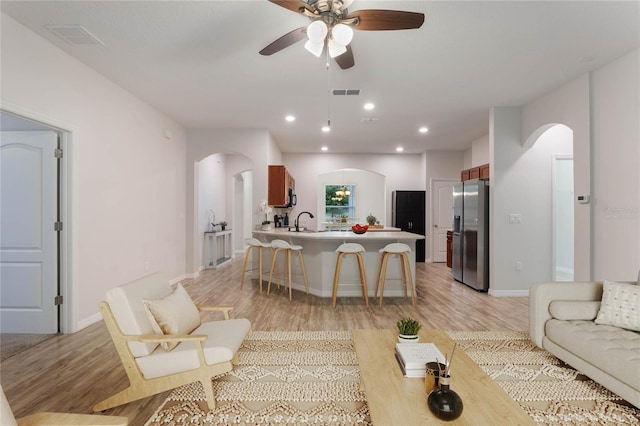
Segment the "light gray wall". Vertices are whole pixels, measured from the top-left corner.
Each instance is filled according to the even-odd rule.
[[[70,223],[65,224],[64,238],[69,242],[71,250],[64,262],[70,261],[68,270],[63,271],[71,286],[70,293],[65,294],[65,303],[73,314],[63,326],[66,332],[73,332],[99,320],[98,305],[108,289],[157,270],[161,271],[170,279],[178,279],[185,274],[185,186],[186,132],[180,125],[22,26],[3,13],[1,19],[2,59],[1,64],[2,86],[1,96],[2,108],[71,131],[70,149],[65,153],[71,185],[70,191],[63,194],[70,204]],[[172,135],[170,139],[163,137],[164,129]]]

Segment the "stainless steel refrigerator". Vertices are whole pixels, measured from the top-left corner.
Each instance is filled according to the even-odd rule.
[[[476,179],[456,184],[453,188],[453,223],[452,272],[454,279],[480,291],[487,291],[489,287],[489,190],[488,181]]]

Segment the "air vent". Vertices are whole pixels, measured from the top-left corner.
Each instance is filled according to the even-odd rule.
[[[362,117],[361,120],[362,123],[367,124],[372,124],[377,122],[381,120],[380,119],[379,117]]]
[[[98,44],[103,45],[104,43],[83,27],[79,25],[46,25],[45,27],[71,45],[96,45]]]
[[[335,96],[358,96],[360,93],[360,89],[333,89],[331,93]]]

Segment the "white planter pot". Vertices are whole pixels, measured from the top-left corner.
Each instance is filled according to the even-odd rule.
[[[271,231],[272,229],[272,228],[271,224],[261,225],[261,230],[266,231]]]
[[[398,341],[401,343],[418,343],[419,341],[419,336],[417,335],[407,335],[399,334],[398,337]]]

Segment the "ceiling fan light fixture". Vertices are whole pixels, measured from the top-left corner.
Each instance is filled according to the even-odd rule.
[[[349,7],[353,2],[353,0],[342,0],[342,6],[341,10],[343,10]]]
[[[324,43],[320,42],[315,42],[311,40],[308,40],[305,44],[305,49],[317,57],[320,57],[322,53],[324,47]]]
[[[322,43],[325,39],[328,33],[328,28],[326,24],[321,20],[316,20],[309,24],[307,28],[307,36],[310,41],[318,43]]]
[[[347,46],[352,40],[354,35],[353,30],[350,26],[340,23],[339,23],[332,27],[331,32],[331,38],[338,44],[343,46]]]
[[[332,39],[331,38],[328,42],[329,55],[332,59],[343,54],[347,51],[347,48],[343,45],[340,44],[336,42]]]

